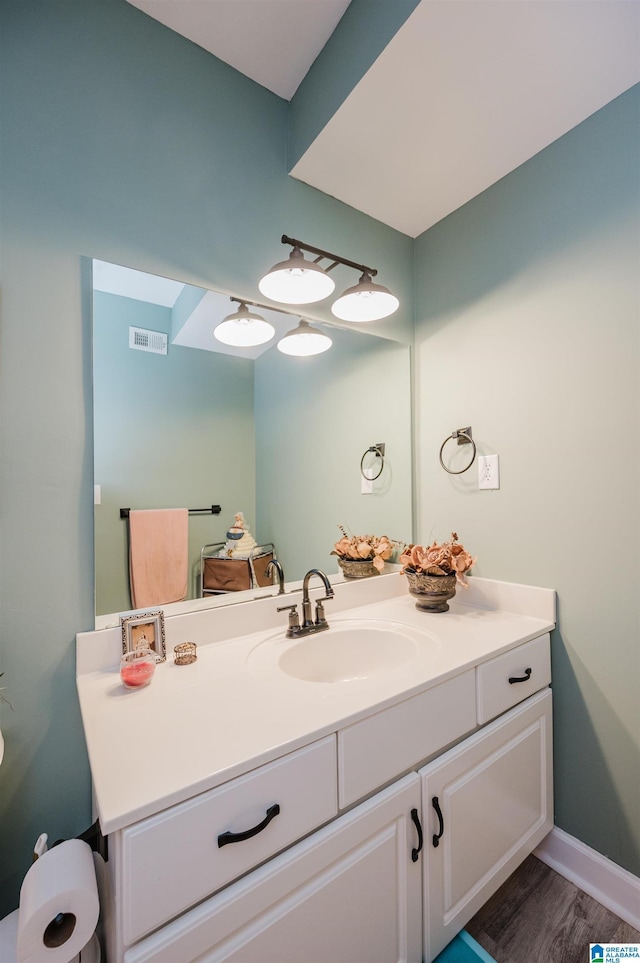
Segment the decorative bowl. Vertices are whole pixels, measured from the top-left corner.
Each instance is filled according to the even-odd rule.
[[[413,572],[407,569],[405,573],[408,581],[410,594],[416,599],[416,606],[420,611],[435,612],[445,612],[449,610],[448,600],[456,594],[456,573],[438,575]]]
[[[343,572],[345,578],[361,578],[368,577],[379,574],[371,559],[364,560],[356,559],[345,559],[338,557],[338,563]]]

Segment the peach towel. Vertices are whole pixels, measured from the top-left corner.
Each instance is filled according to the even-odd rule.
[[[135,609],[165,604],[185,599],[187,594],[188,564],[188,509],[131,510],[129,516],[129,561],[132,604]]]

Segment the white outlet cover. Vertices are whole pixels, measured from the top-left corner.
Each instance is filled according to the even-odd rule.
[[[361,473],[361,494],[373,494],[373,480],[368,477],[370,471],[373,472],[373,470],[364,469]]]
[[[500,488],[499,465],[499,457],[496,453],[491,455],[482,455],[478,456],[478,487],[482,490],[496,490]]]

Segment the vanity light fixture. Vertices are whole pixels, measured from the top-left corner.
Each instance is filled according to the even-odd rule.
[[[357,284],[346,289],[339,299],[334,302],[331,309],[334,316],[342,320],[353,322],[364,322],[377,320],[387,317],[396,311],[399,306],[399,299],[385,287],[374,282],[370,274],[365,271]]]
[[[349,260],[283,235],[280,240],[293,248],[288,260],[277,263],[259,282],[259,290],[272,300],[287,304],[307,304],[323,300],[335,290],[335,285],[328,273],[339,264],[358,270],[361,275],[359,283],[345,290],[332,307],[333,314],[342,320],[354,322],[363,322],[382,319],[392,314],[399,307],[399,301],[388,289],[372,280],[378,274],[376,269]],[[303,251],[317,255],[314,261],[304,258]],[[323,260],[331,262],[324,268],[318,263]]]
[[[301,319],[298,326],[290,331],[278,342],[277,346],[280,351],[288,355],[300,357],[310,356],[322,353],[331,347],[332,341],[330,337],[312,326],[306,321]]]
[[[262,294],[275,301],[287,304],[307,304],[322,300],[330,295],[335,287],[335,283],[317,262],[305,259],[299,244],[293,241],[294,247],[288,259],[274,265],[260,281],[258,287]]]
[[[275,328],[261,316],[247,307],[247,303],[235,298],[230,298],[239,304],[238,310],[224,318],[222,322],[216,326],[213,333],[215,338],[225,344],[240,347],[249,347],[263,344],[272,339],[275,333]]]

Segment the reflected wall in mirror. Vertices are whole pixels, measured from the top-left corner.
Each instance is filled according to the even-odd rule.
[[[200,597],[200,550],[204,544],[223,542],[237,512],[243,512],[251,533],[259,543],[273,543],[288,581],[299,580],[311,566],[337,573],[337,559],[330,554],[342,523],[356,534],[382,534],[406,542],[412,536],[410,347],[351,327],[324,328],[334,341],[331,350],[310,358],[288,357],[276,349],[277,338],[294,326],[297,320],[274,310],[267,315],[278,331],[273,342],[251,349],[233,349],[216,342],[212,328],[235,308],[227,295],[94,262],[94,478],[98,503],[95,507],[96,616],[130,610],[127,522],[120,517],[120,509],[223,507],[219,515],[189,515],[188,598]],[[386,446],[383,472],[370,494],[362,494],[361,460],[365,450],[382,441]],[[167,334],[167,354],[130,348],[130,329]]]

